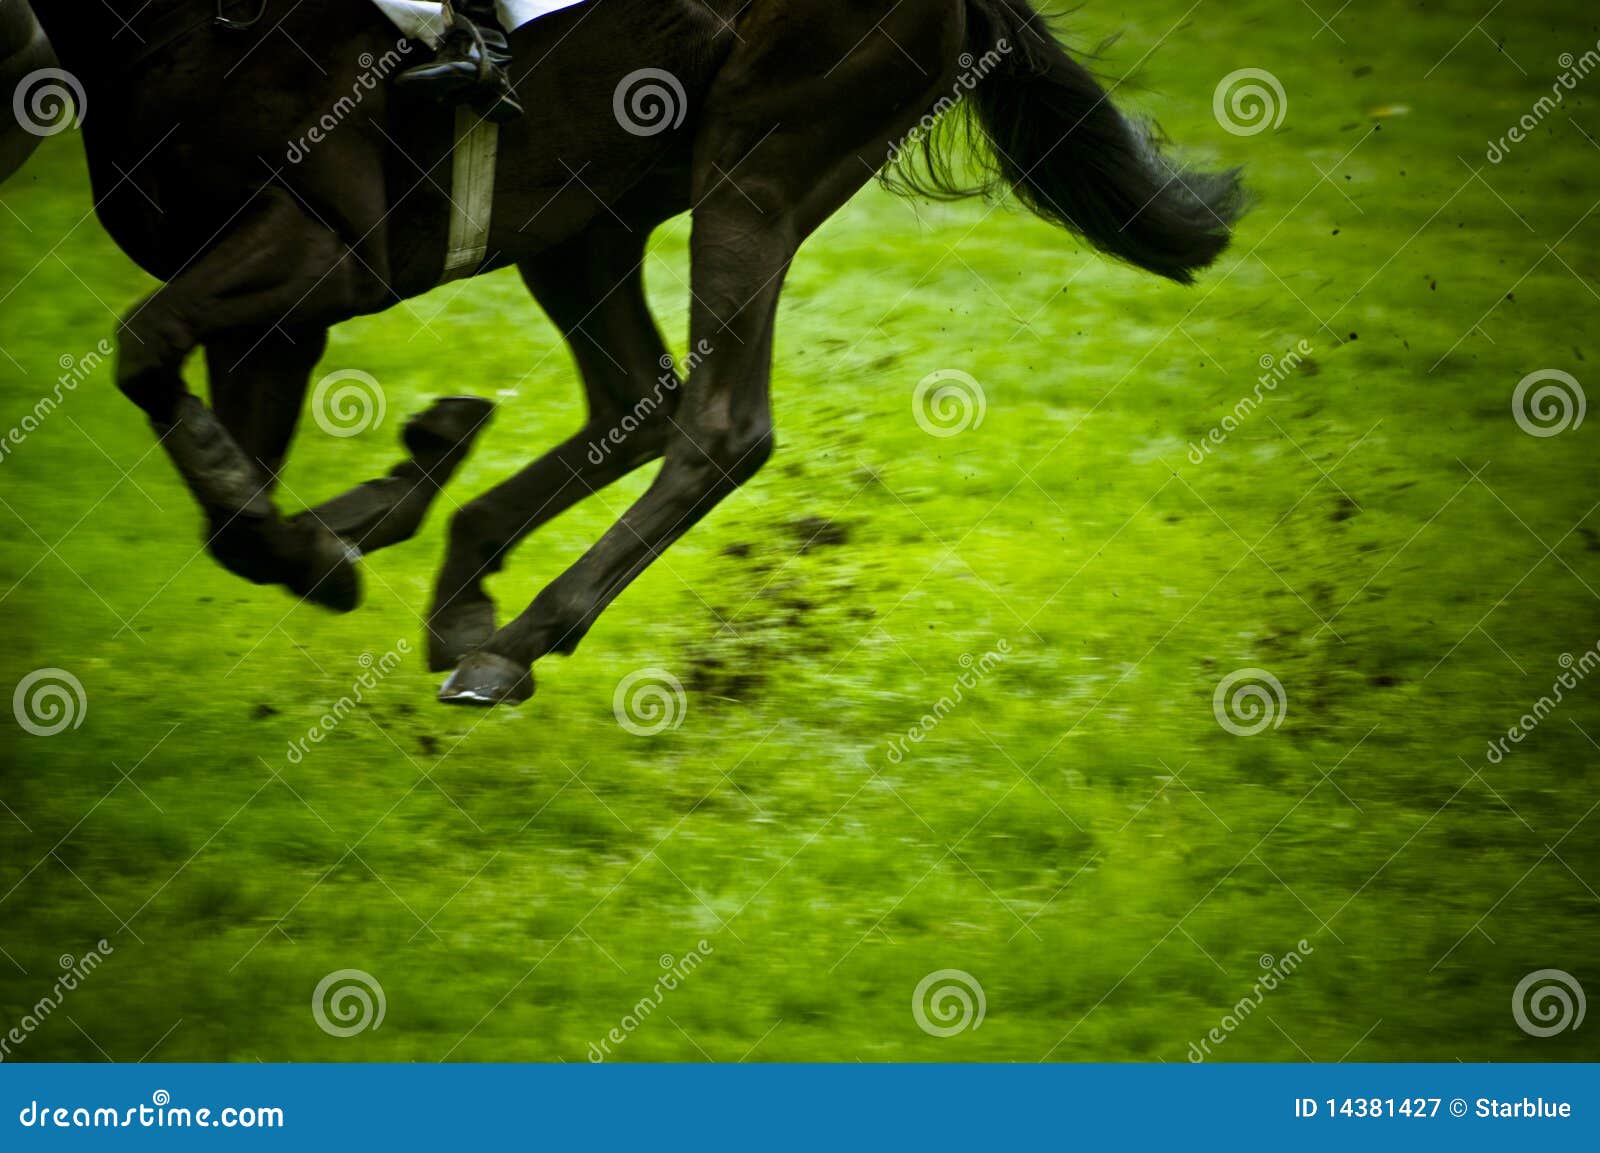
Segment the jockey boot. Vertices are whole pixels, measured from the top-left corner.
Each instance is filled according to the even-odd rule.
[[[401,73],[395,80],[398,84],[430,92],[438,99],[449,102],[471,102],[493,123],[504,123],[522,116],[523,111],[504,68],[511,62],[508,40],[498,28],[483,25],[460,14],[454,16],[452,24],[434,60]]]

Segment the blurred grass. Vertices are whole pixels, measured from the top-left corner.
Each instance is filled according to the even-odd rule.
[[[1596,36],[1573,5],[1544,0],[1480,17],[1480,5],[1354,4],[1325,31],[1309,9],[1261,2],[1208,6],[1091,4],[1069,23],[1079,44],[1122,30],[1102,69],[1135,72],[1132,98],[1203,162],[1246,164],[1258,204],[1221,268],[1186,292],[1094,260],[1032,218],[979,204],[916,207],[869,189],[813,240],[796,267],[779,326],[775,462],[617,601],[575,658],[541,664],[539,696],[520,711],[443,711],[416,654],[300,765],[286,751],[362,673],[357,657],[416,641],[442,544],[442,513],[416,543],[368,561],[366,607],[336,620],[228,578],[202,555],[190,502],[104,369],[0,464],[5,686],[44,665],[70,669],[89,695],[82,727],[45,739],[6,723],[0,754],[0,1029],[19,1020],[56,979],[57,959],[108,938],[114,955],[10,1059],[579,1060],[701,938],[711,958],[616,1050],[626,1060],[1179,1060],[1253,985],[1261,957],[1312,944],[1304,966],[1216,1050],[1219,1059],[1594,1059],[1596,1029],[1535,1040],[1513,1023],[1510,991],[1529,970],[1560,967],[1600,989],[1595,688],[1586,684],[1498,767],[1484,752],[1600,634],[1593,425],[1536,440],[1511,420],[1511,390],[1536,368],[1585,374],[1596,281],[1594,98],[1583,89],[1498,168],[1479,158]],[[511,274],[496,275],[337,330],[322,371],[361,367],[384,383],[391,419],[353,442],[301,431],[285,503],[316,501],[393,463],[398,419],[445,392],[497,395],[503,409],[452,494],[477,494],[578,425],[580,395],[563,348]],[[0,196],[0,423],[8,427],[150,287],[94,225],[77,139],[56,137]],[[648,481],[640,475],[541,531],[493,586],[512,611],[577,556]],[[648,739],[618,729],[612,689],[646,665],[672,670],[691,690],[683,727]],[[309,1013],[312,988],[342,967],[370,971],[387,993],[384,1025],[347,1040],[324,1035]],[[1283,727],[1244,739],[1219,728],[1210,701],[1220,678],[1246,665],[1271,670],[1289,696]],[[1280,130],[1237,139],[1211,117],[1216,81],[1243,66],[1271,69],[1290,101]],[[989,398],[982,427],[938,441],[910,419],[912,387],[942,368],[971,372]],[[942,967],[970,971],[987,994],[983,1027],[942,1041],[913,1023],[912,988]],[[1200,467],[1184,455],[1253,385],[1260,361],[1305,339],[1312,361]],[[1012,656],[899,765],[885,751],[1002,638]],[[650,277],[664,329],[682,344],[686,226],[660,235]]]

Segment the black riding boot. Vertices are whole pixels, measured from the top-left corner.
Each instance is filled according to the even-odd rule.
[[[507,37],[494,24],[493,4],[468,2],[456,4],[450,27],[434,61],[405,70],[396,79],[396,83],[432,93],[438,99],[448,102],[469,102],[483,111],[486,118],[500,124],[524,115],[504,68],[511,62]]]

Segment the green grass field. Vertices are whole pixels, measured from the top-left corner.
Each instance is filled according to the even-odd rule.
[[[1099,64],[1199,162],[1244,165],[1257,202],[1229,256],[1190,291],[1109,265],[1012,207],[917,205],[868,189],[803,252],[782,312],[775,384],[780,448],[771,465],[616,602],[575,657],[541,664],[538,696],[517,711],[446,711],[420,658],[421,621],[442,547],[447,501],[416,542],[368,561],[364,608],[339,619],[229,578],[199,551],[199,517],[104,364],[0,462],[0,688],[58,667],[84,686],[81,725],[44,738],[5,718],[0,762],[0,1035],[103,937],[111,954],[6,1054],[6,1060],[586,1060],[614,1028],[617,1060],[1183,1061],[1216,1028],[1215,1060],[1564,1060],[1600,1057],[1597,1022],[1541,1039],[1518,1027],[1512,993],[1527,973],[1553,968],[1600,992],[1600,678],[1580,683],[1496,764],[1488,751],[1600,637],[1597,421],[1534,437],[1513,418],[1513,391],[1530,372],[1561,369],[1593,392],[1600,74],[1588,77],[1496,166],[1484,154],[1597,39],[1593,17],[1557,0],[1512,4],[1379,4],[1295,4],[1090,3],[1067,26],[1079,46],[1122,31]],[[382,382],[390,415],[364,436],[338,440],[305,423],[286,480],[285,505],[314,503],[395,462],[400,420],[445,392],[496,397],[501,413],[450,494],[465,502],[578,426],[581,394],[564,347],[509,272],[338,329],[321,372],[360,368]],[[151,286],[95,225],[78,136],[62,134],[0,193],[0,426],[13,427]],[[641,473],[532,537],[492,587],[503,609],[518,609],[589,545],[649,480]],[[1223,131],[1211,99],[1224,75],[1249,66],[1272,72],[1287,99],[1281,126],[1249,137]],[[651,737],[625,732],[612,709],[617,684],[639,669],[666,669],[686,686],[682,725]],[[950,369],[971,374],[987,400],[982,424],[940,439],[912,419],[917,382]],[[318,1026],[312,991],[343,968],[370,973],[386,999],[382,1026],[339,1038]],[[985,998],[982,1026],[936,1037],[911,1011],[919,981],[946,968],[968,973]],[[1218,683],[1243,668],[1270,672],[1285,693],[1280,726],[1236,736],[1213,713]],[[650,280],[665,332],[684,345],[687,222],[659,235]],[[403,639],[413,652],[303,758],[289,747]],[[1189,450],[1303,340],[1310,352],[1199,465]],[[1240,1020],[1236,1005],[1293,952],[1299,965]],[[659,980],[693,951],[701,963],[654,1004]],[[889,750],[934,711],[948,715],[894,758]],[[962,660],[1008,649],[981,679]]]

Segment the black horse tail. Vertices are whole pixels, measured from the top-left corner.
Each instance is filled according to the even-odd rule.
[[[992,147],[980,147],[970,117],[965,123],[971,163],[982,167],[986,179],[975,186],[965,180],[936,133],[925,134],[915,157],[902,157],[886,180],[897,189],[944,199],[996,192],[1008,185],[1035,214],[1068,229],[1105,254],[1182,283],[1191,283],[1195,272],[1212,264],[1229,244],[1232,224],[1243,214],[1245,200],[1237,169],[1208,174],[1176,165],[1161,155],[1154,130],[1119,113],[1091,72],[1068,54],[1027,0],[965,0],[968,25],[962,79],[970,112]]]

